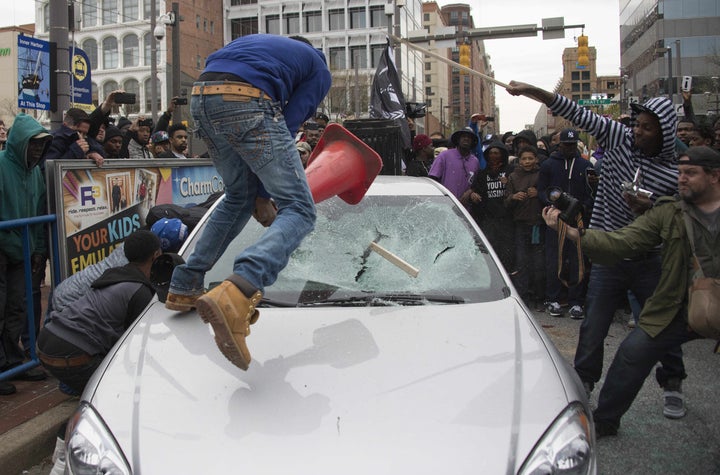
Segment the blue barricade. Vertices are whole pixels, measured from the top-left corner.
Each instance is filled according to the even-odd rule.
[[[50,224],[51,265],[53,275],[52,282],[56,283],[60,281],[60,271],[57,260],[58,250],[57,218],[55,214],[0,222],[0,230],[14,228],[22,228],[23,256],[25,279],[25,290],[26,310],[29,341],[29,349],[31,360],[4,372],[0,372],[0,381],[8,379],[13,376],[24,372],[40,364],[36,351],[35,344],[36,340],[35,327],[31,264],[31,256],[29,228],[33,225],[40,224]]]

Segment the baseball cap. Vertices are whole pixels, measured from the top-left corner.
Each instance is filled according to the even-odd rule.
[[[577,143],[579,138],[576,130],[572,129],[563,129],[560,134],[560,143]]]
[[[707,146],[696,146],[688,148],[685,152],[680,153],[678,164],[693,165],[710,168],[720,168],[720,153],[713,149]]]
[[[155,144],[167,141],[171,140],[170,139],[168,133],[165,131],[158,131],[154,133],[153,133],[151,137],[151,141],[154,145]]]
[[[187,226],[178,218],[161,218],[152,225],[151,230],[160,239],[163,252],[177,252],[182,245],[188,234]]]
[[[433,143],[429,136],[423,134],[419,134],[414,137],[412,145],[412,149],[415,151],[419,151],[429,146]]]

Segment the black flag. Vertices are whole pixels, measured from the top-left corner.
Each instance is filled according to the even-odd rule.
[[[411,145],[410,132],[406,117],[406,106],[404,97],[402,93],[400,81],[393,59],[394,55],[389,44],[383,52],[380,58],[373,82],[369,110],[369,118],[382,119],[393,119],[400,128],[404,148],[409,149]]]

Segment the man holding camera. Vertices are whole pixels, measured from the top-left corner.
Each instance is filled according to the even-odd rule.
[[[127,133],[124,138],[123,145],[121,150],[120,157],[134,159],[151,159],[153,156],[148,147],[149,139],[151,135],[153,124],[152,119],[147,119],[143,116],[138,116],[132,123]]]
[[[507,91],[512,95],[522,95],[543,103],[552,111],[593,135],[605,152],[589,229],[613,231],[629,224],[639,215],[651,208],[656,197],[675,194],[678,176],[675,147],[677,116],[671,101],[662,97],[650,98],[644,105],[632,104],[631,127],[586,109],[564,97],[521,82],[510,81]],[[661,271],[660,250],[656,248],[635,256],[620,260],[610,265],[594,263],[590,275],[586,300],[586,316],[581,325],[574,366],[589,396],[602,373],[604,341],[617,309],[624,305],[629,289],[643,306],[659,283]],[[665,389],[663,414],[669,418],[682,418],[685,414],[684,401],[674,395],[681,394],[681,384],[686,375],[679,344],[660,359],[662,366],[656,372],[657,381]]]
[[[547,195],[549,190],[556,189],[566,193],[579,202],[583,219],[588,220],[593,198],[587,178],[587,170],[592,168],[591,163],[580,156],[577,146],[578,140],[578,131],[573,129],[563,129],[560,134],[560,142],[557,149],[541,164],[537,185],[539,199],[543,205],[550,205],[551,197]],[[545,243],[546,283],[545,306],[549,315],[559,317],[563,313],[559,302],[562,289],[562,282],[559,276],[560,267],[558,263],[558,256],[560,252],[557,233],[547,229]],[[574,246],[563,242],[562,251],[562,263],[568,263],[567,270],[569,316],[573,319],[584,319],[585,282],[584,276],[580,275],[581,262]]]
[[[688,287],[695,271],[692,260],[695,253],[705,277],[720,277],[720,263],[716,257],[720,244],[718,229],[720,210],[720,154],[706,146],[690,148],[679,157],[678,197],[665,197],[657,201],[656,205],[627,226],[613,232],[567,228],[567,238],[582,243],[583,249],[598,263],[610,265],[624,258],[631,258],[641,252],[652,250],[662,241],[662,273],[656,289],[642,309],[639,325],[624,339],[608,371],[594,416],[597,437],[613,435],[617,433],[622,415],[628,410],[654,365],[670,350],[699,336],[688,328]],[[549,227],[557,230],[559,209],[546,208],[542,214]],[[671,393],[665,397],[682,399],[682,393]]]

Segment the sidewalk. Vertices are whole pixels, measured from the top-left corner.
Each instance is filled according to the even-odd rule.
[[[53,451],[57,432],[61,424],[68,419],[77,406],[78,398],[69,396],[59,391],[57,379],[49,377],[43,382],[12,381],[17,388],[16,394],[0,397],[0,465],[2,472],[10,475],[21,474],[24,469],[39,463]]]
[[[52,454],[58,429],[70,416],[78,405],[78,398],[66,395],[58,389],[58,381],[49,375],[45,381],[32,382],[28,381],[10,381],[17,387],[17,393],[7,396],[0,396],[0,467],[3,474],[14,475],[21,474],[23,470],[39,463],[50,454]],[[50,292],[49,284],[42,287],[41,301],[44,309]],[[50,276],[49,267],[45,274]]]

